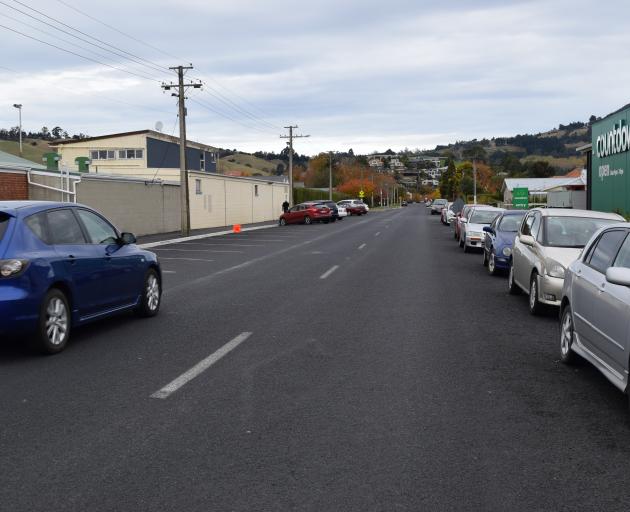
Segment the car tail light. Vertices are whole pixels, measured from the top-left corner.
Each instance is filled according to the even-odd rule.
[[[28,263],[28,260],[11,259],[6,260],[0,260],[0,278],[6,278],[18,275],[23,271],[24,271]]]

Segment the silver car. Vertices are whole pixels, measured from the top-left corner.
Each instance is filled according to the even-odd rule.
[[[560,306],[566,268],[580,256],[581,251],[594,233],[604,226],[625,221],[620,215],[586,210],[535,208],[529,212],[523,221],[514,242],[508,280],[509,293],[516,294],[522,290],[529,294],[529,309],[532,314],[538,314],[546,306]]]
[[[602,229],[591,239],[580,258],[570,264],[566,272],[561,304],[560,323],[560,338],[561,360],[567,364],[574,363],[576,353],[591,363],[622,391],[627,391],[629,366],[630,334],[628,321],[630,317],[630,223],[625,223]]]

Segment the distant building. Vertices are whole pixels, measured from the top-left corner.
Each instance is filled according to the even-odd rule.
[[[56,149],[60,157],[59,168],[77,171],[82,170],[81,163],[88,163],[88,172],[93,173],[130,176],[148,179],[158,178],[179,180],[180,165],[179,158],[179,138],[151,130],[141,130],[86,138],[77,140],[70,139],[53,141],[50,145]],[[218,152],[216,148],[200,143],[188,140],[186,146],[187,170],[215,173],[217,169]]]
[[[512,191],[516,188],[527,188],[530,196],[537,196],[540,198],[546,198],[549,190],[571,189],[575,190],[584,189],[586,185],[585,176],[581,173],[580,177],[565,176],[542,178],[509,178],[505,179],[502,187],[503,199],[505,204],[512,204]]]

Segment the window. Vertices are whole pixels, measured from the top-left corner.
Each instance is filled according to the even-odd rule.
[[[112,160],[116,158],[116,150],[90,150],[90,158],[93,160]]]
[[[117,151],[118,159],[143,159],[143,149],[121,149]]]
[[[474,210],[471,216],[470,221],[471,223],[482,224],[491,224],[501,212],[493,210]]]
[[[591,253],[588,264],[593,268],[605,275],[606,270],[611,266],[620,245],[626,235],[626,231],[616,230],[604,232],[596,243],[596,245]]]
[[[579,217],[574,217],[565,216],[561,217],[547,217],[545,220],[545,237],[544,245],[555,247],[562,247],[583,248],[592,236],[599,228],[618,222],[617,220]]]
[[[7,229],[10,217],[6,214],[2,213],[0,213],[0,241],[2,240],[3,236]]]
[[[538,237],[541,225],[541,215],[539,214],[534,214],[534,220],[531,226],[531,235],[534,239],[538,239]]]
[[[259,196],[259,187],[258,185],[254,185],[254,190],[256,198],[257,197]]]
[[[78,222],[71,210],[65,209],[60,210],[54,210],[47,213],[47,217],[50,237],[53,244],[60,245],[85,244],[86,242]]]
[[[201,152],[200,155],[200,169],[201,171],[205,171],[205,156],[204,152]]]
[[[626,238],[619,251],[613,265],[615,267],[619,267],[630,268],[630,236]]]
[[[46,231],[46,222],[45,213],[40,213],[29,216],[25,219],[25,223],[29,228],[39,239],[45,243],[49,243]]]
[[[500,225],[500,230],[506,232],[517,232],[522,222],[523,218],[522,216],[514,215],[506,215],[501,218]]]
[[[202,183],[201,179],[195,179],[196,194],[199,195],[203,194],[202,193]]]
[[[118,239],[118,235],[113,227],[109,223],[99,216],[86,210],[79,209],[77,212],[88,234],[91,244],[106,244],[108,245],[117,243]]]
[[[525,235],[531,236],[531,228],[534,221],[534,214],[530,214],[525,220],[522,226],[521,232],[524,236]]]

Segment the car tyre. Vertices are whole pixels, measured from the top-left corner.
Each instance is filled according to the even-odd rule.
[[[561,362],[567,365],[573,365],[578,362],[576,353],[571,349],[574,339],[574,332],[572,312],[570,305],[567,304],[562,311],[560,325],[560,348]]]
[[[461,236],[459,238],[459,247],[462,248],[463,248],[465,244]]]
[[[152,317],[158,314],[161,305],[162,289],[161,283],[157,271],[151,268],[146,273],[143,285],[141,299],[139,304],[135,311],[140,317]]]
[[[483,250],[483,266],[486,267],[488,266],[488,259],[487,254],[485,248]]]
[[[487,268],[488,268],[488,272],[491,276],[495,276],[499,273],[496,267],[496,260],[494,252],[493,252],[491,248],[490,256],[489,256]]]
[[[539,301],[538,296],[539,291],[538,286],[537,274],[538,273],[534,272],[530,280],[529,297],[528,306],[529,304],[529,310],[532,315],[538,315],[543,311],[544,305]]]
[[[515,283],[514,278],[513,262],[511,262],[508,275],[508,288],[509,294],[514,295],[518,295],[522,292],[521,291],[520,287]]]
[[[308,216],[307,215],[304,219],[304,224],[309,225],[310,225],[312,221],[311,222],[311,218]]]
[[[60,290],[56,288],[51,288],[43,299],[40,311],[37,334],[33,341],[37,349],[46,354],[54,354],[60,352],[65,348],[70,336],[71,326],[72,321],[71,316],[71,311],[68,300],[64,293]]]
[[[285,226],[286,224],[286,219],[282,218],[281,218],[279,222],[280,227],[281,226]]]

